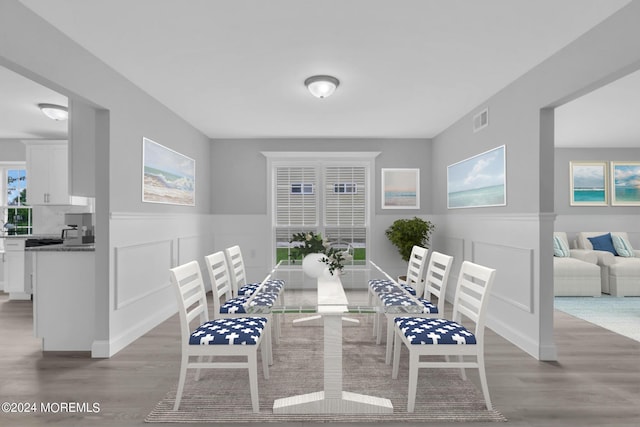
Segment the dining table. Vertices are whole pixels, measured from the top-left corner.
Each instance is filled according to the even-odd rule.
[[[383,311],[401,314],[421,312],[420,303],[416,300],[415,304],[382,307],[368,305],[366,296],[368,279],[372,273],[394,282],[391,277],[371,261],[372,268],[360,269],[341,275],[324,274],[312,279],[308,277],[301,281],[301,272],[289,269],[280,269],[280,264],[273,269],[263,282],[275,278],[294,279],[299,284],[303,282],[307,285],[290,292],[285,284],[286,300],[281,300],[270,307],[249,306],[249,312],[261,313],[268,312],[281,315],[305,313],[306,317],[294,319],[303,327],[306,320],[322,321],[323,326],[323,389],[304,394],[295,395],[276,399],[273,404],[273,414],[304,414],[325,413],[348,414],[393,414],[393,405],[389,399],[347,391],[343,386],[343,322],[356,325],[360,321],[348,316],[356,314],[374,315]],[[348,277],[349,292],[345,291],[343,280]],[[352,298],[354,286],[359,292],[360,298]]]

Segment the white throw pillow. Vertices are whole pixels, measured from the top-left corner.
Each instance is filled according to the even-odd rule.
[[[612,234],[612,239],[613,245],[618,255],[622,257],[634,257],[635,255],[634,251],[630,243],[623,237]]]
[[[558,236],[554,236],[554,256],[559,257],[569,257],[570,255],[570,251],[567,245],[563,239]]]

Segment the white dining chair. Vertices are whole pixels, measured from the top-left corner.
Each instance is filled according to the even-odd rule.
[[[382,330],[383,308],[381,298],[383,295],[408,293],[414,296],[417,295],[416,287],[422,284],[424,269],[427,262],[428,249],[417,246],[413,246],[408,263],[406,275],[406,280],[403,285],[389,279],[375,279],[369,281],[369,304],[377,306],[379,315],[374,316],[374,334],[377,344],[381,344],[382,334]]]
[[[269,321],[270,336],[266,345],[268,349],[269,359],[269,363],[273,364],[272,349],[272,338],[273,328],[272,315],[269,310],[274,304],[277,299],[278,295],[273,293],[263,292],[248,297],[242,296],[232,298],[231,281],[225,255],[221,250],[212,254],[205,256],[205,262],[210,279],[213,298],[213,318],[247,317],[250,306],[255,307],[254,311],[260,311],[259,307],[264,307],[264,312],[259,315],[266,317]]]
[[[233,297],[249,297],[259,289],[263,292],[265,292],[277,295],[277,303],[284,306],[285,290],[285,281],[281,279],[273,279],[269,278],[262,282],[257,282],[247,283],[246,272],[242,254],[239,245],[234,245],[224,250],[230,277]],[[273,320],[273,340],[279,344],[281,320],[282,316],[274,313]]]
[[[200,268],[197,261],[193,261],[170,270],[170,277],[177,296],[181,335],[181,364],[177,391],[173,411],[179,410],[186,378],[187,369],[197,369],[195,379],[199,381],[200,369],[204,368],[221,369],[248,369],[252,408],[253,412],[259,412],[257,368],[257,351],[260,347],[264,379],[269,379],[268,357],[262,344],[264,339],[268,341],[268,319],[261,316],[254,316],[239,318],[209,319],[206,294]],[[241,356],[244,360],[239,361],[215,361],[218,356]],[[224,384],[219,384],[217,391],[224,393]],[[198,325],[194,328],[191,324]]]
[[[392,377],[397,380],[402,344],[409,350],[409,378],[407,412],[413,412],[415,407],[418,373],[420,368],[460,368],[462,380],[466,380],[465,368],[475,368],[479,370],[480,382],[487,409],[492,410],[486,376],[484,358],[484,330],[488,299],[494,280],[496,270],[464,260],[459,274],[453,308],[452,320],[437,318],[426,318],[411,316],[402,316],[394,318],[394,326],[395,336]],[[472,332],[461,324],[463,316],[476,325]],[[421,360],[421,356],[445,356],[445,361]],[[450,356],[456,356],[455,360],[450,359]],[[463,356],[468,356],[466,361]]]
[[[424,295],[416,299],[422,306],[422,313],[411,314],[411,316],[419,317],[438,318],[444,317],[444,310],[446,298],[446,287],[453,262],[453,257],[432,250],[428,263],[424,281],[425,285],[424,290]],[[385,363],[390,365],[393,346],[394,322],[394,318],[398,316],[398,313],[390,313],[385,310],[384,315],[385,313],[387,321],[386,352]],[[382,294],[380,297],[383,307],[390,307],[396,305],[411,305],[415,304],[415,300],[405,294]],[[437,297],[437,305],[433,305],[432,298]]]

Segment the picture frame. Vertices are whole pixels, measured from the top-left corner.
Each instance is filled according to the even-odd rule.
[[[640,206],[640,161],[630,161],[626,162],[612,161],[610,166],[611,192],[611,206]]]
[[[420,168],[381,168],[381,186],[382,192],[381,196],[382,204],[382,209],[420,209]]]
[[[502,145],[448,166],[447,171],[447,209],[506,206],[506,146]]]
[[[607,206],[609,202],[608,189],[608,163],[605,161],[570,161],[570,206]]]
[[[142,201],[148,203],[156,203],[191,206],[195,206],[195,160],[160,144],[150,139],[143,137],[142,194]]]

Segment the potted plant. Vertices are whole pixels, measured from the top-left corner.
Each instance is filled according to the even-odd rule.
[[[397,219],[385,232],[387,237],[397,248],[403,260],[408,263],[413,246],[420,246],[425,248],[429,248],[429,239],[432,232],[435,228],[435,224],[417,217],[410,219]],[[406,274],[398,277],[398,283],[406,283]],[[419,284],[416,290],[419,296],[423,292]]]
[[[435,225],[417,217],[410,219],[398,219],[385,231],[386,237],[390,240],[392,244],[396,246],[403,260],[408,263],[413,246],[421,246],[425,248],[429,248],[429,239],[432,232],[435,228]]]
[[[294,263],[296,259],[303,258],[303,269],[305,269],[305,265],[312,266],[305,271],[310,277],[316,277],[322,270],[314,265],[315,261],[326,264],[330,275],[337,275],[341,274],[344,268],[344,261],[350,260],[351,256],[348,252],[337,248],[331,247],[331,243],[329,242],[320,235],[312,232],[293,234],[290,243],[299,242],[290,249],[290,257]],[[305,263],[304,259],[309,256],[315,257],[312,261]]]

